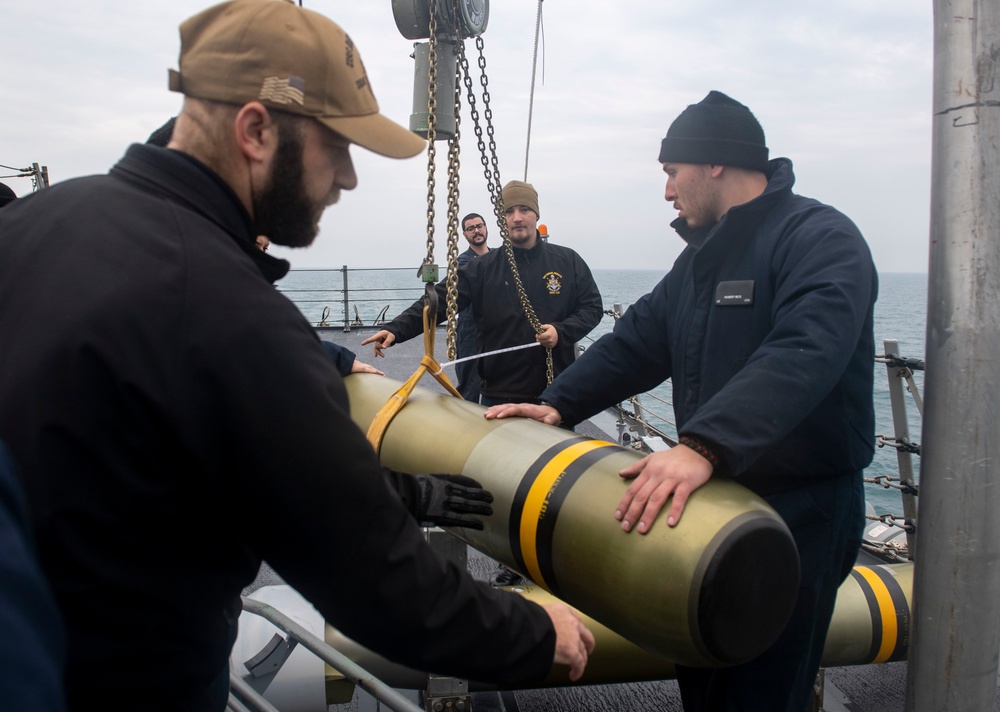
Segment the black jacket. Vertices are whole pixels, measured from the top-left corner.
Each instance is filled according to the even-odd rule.
[[[397,497],[388,489],[372,449],[350,418],[345,389],[305,318],[269,282],[287,267],[256,249],[251,221],[233,192],[213,173],[177,151],[134,145],[109,175],[66,181],[0,211],[0,430],[21,469],[38,537],[41,560],[69,628],[68,688],[71,707],[102,709],[222,709],[225,691],[210,684],[225,676],[240,591],[253,580],[262,558],[315,605],[330,623],[366,646],[407,665],[472,678],[515,683],[541,679],[550,668],[555,636],[544,610],[522,599],[493,591],[432,552]]]
[[[457,358],[474,355],[476,351],[477,332],[471,308],[467,307],[457,315],[456,334]],[[480,256],[470,247],[458,255],[457,262],[460,269]],[[471,366],[475,369],[476,364],[472,362]]]
[[[604,336],[542,394],[571,424],[633,394],[645,392],[671,377],[677,432],[698,437],[716,446],[727,470],[761,495],[793,487],[804,478],[856,473],[871,462],[874,446],[873,372],[874,354],[873,309],[877,294],[877,276],[868,247],[856,226],[838,210],[792,192],[794,178],[790,160],[774,159],[765,193],[747,204],[733,208],[711,229],[693,232],[682,219],[672,224],[689,244],[664,279],[626,312],[611,334]]]
[[[566,247],[540,241],[531,250],[513,249],[522,284],[541,324],[553,324],[560,336],[553,353],[554,374],[558,375],[573,361],[575,344],[598,324],[603,314],[602,299],[589,267],[575,251]],[[459,272],[458,310],[471,306],[477,330],[477,354],[535,342],[535,334],[522,308],[505,250],[500,248],[469,262]],[[483,358],[478,361],[482,395],[494,398],[534,401],[546,386],[546,349],[536,347]],[[419,300],[385,326],[401,343],[421,333],[423,300]],[[443,281],[437,285],[439,300],[438,322],[445,321],[445,285]]]

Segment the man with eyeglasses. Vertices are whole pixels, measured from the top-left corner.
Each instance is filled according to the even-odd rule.
[[[476,213],[470,213],[462,219],[463,233],[470,247],[458,257],[458,264],[460,269],[477,257],[487,254],[490,250],[487,244],[488,229],[483,217]],[[471,308],[467,308],[458,313],[457,334],[457,358],[461,359],[476,354],[476,328]],[[457,388],[465,400],[478,403],[480,398],[479,379],[477,368],[474,360],[456,364]]]

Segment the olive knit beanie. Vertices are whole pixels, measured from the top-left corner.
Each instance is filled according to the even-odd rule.
[[[523,181],[512,180],[502,187],[502,196],[504,207],[509,208],[513,206],[521,205],[529,208],[535,212],[536,216],[540,216],[538,205],[538,196],[536,191],[532,185]]]

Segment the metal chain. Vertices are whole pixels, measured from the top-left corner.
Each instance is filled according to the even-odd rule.
[[[453,83],[453,109],[455,120],[455,135],[449,139],[448,189],[448,229],[447,252],[446,293],[446,310],[447,328],[446,333],[447,359],[453,361],[456,357],[458,276],[459,200],[461,97],[461,76],[457,66]],[[460,13],[457,0],[453,0],[452,6],[453,14],[456,24],[454,31],[456,54],[459,47],[464,46],[459,23]]]
[[[870,542],[862,541],[861,548],[866,551],[885,558],[889,561],[907,559],[912,560],[907,540],[891,539],[885,542]],[[896,527],[907,532],[917,531],[913,522],[900,515],[890,514],[879,515],[865,515],[866,520],[878,521],[890,527]]]
[[[891,561],[913,560],[909,556],[906,541],[899,542],[894,540],[889,542],[873,544],[862,542],[861,547],[864,550]]]
[[[427,196],[426,254],[420,270],[420,276],[424,279],[426,294],[434,312],[434,324],[436,320],[437,299],[434,284],[437,280],[433,274],[435,239],[435,195],[436,191],[435,170],[436,149],[435,145],[436,131],[435,115],[436,111],[437,51],[437,0],[429,0],[429,71],[428,94],[428,120],[427,139],[428,143]]]
[[[459,60],[464,74],[470,108],[488,189],[493,202],[494,212],[503,242],[505,254],[514,279],[520,304],[534,332],[539,335],[543,330],[541,324],[528,298],[519,274],[506,224],[505,211],[502,198],[501,184],[491,110],[483,40],[481,36],[475,38],[479,55],[480,81],[483,91],[484,115],[489,142],[489,154],[484,141],[467,60],[463,47],[459,54]],[[554,377],[552,352],[551,348],[546,348],[546,373],[547,383],[551,383]]]
[[[915,496],[919,496],[919,486],[911,481],[905,481],[898,477],[893,477],[884,475],[868,478],[863,478],[864,483],[879,485],[885,489],[892,488],[899,490],[904,494],[910,494]]]
[[[905,358],[897,356],[894,354],[888,353],[883,356],[875,356],[876,363],[881,363],[885,364],[889,367],[919,371],[925,370],[925,365],[923,360],[912,358]]]
[[[889,436],[880,434],[876,436],[876,446],[880,448],[885,447],[891,447],[903,452],[919,455],[921,454],[921,448],[919,444],[913,443],[905,438]]]
[[[914,531],[915,527],[913,523],[901,515],[888,513],[880,515],[866,515],[865,518],[871,521],[879,521],[886,525],[893,526],[909,531]]]
[[[477,100],[473,90],[471,75],[463,44],[457,48],[459,70],[464,80],[470,109],[470,113],[480,155],[481,162],[484,168],[484,173],[491,202],[494,206],[494,211],[497,215],[498,227],[501,235],[504,240],[508,239],[506,224],[499,214],[496,209],[500,194],[499,177],[495,183],[490,167],[477,106]]]

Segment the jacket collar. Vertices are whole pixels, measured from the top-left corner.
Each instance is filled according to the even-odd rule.
[[[742,225],[761,216],[768,211],[782,198],[790,193],[795,181],[791,159],[781,157],[771,160],[768,167],[768,183],[763,193],[751,201],[731,208],[717,224],[696,229],[688,228],[685,218],[677,218],[670,224],[691,247],[699,250],[714,235],[726,226],[734,223]]]
[[[162,194],[167,200],[186,206],[217,225],[249,256],[263,276],[272,283],[285,276],[291,266],[287,261],[266,254],[255,245],[256,236],[252,219],[231,187],[217,174],[195,158],[179,151],[143,144],[132,144],[122,159],[111,171],[111,175],[142,185],[144,189]]]
[[[524,257],[530,260],[534,259],[541,254],[544,250],[546,242],[538,237],[535,245],[529,249],[521,248],[511,244],[516,258]]]

